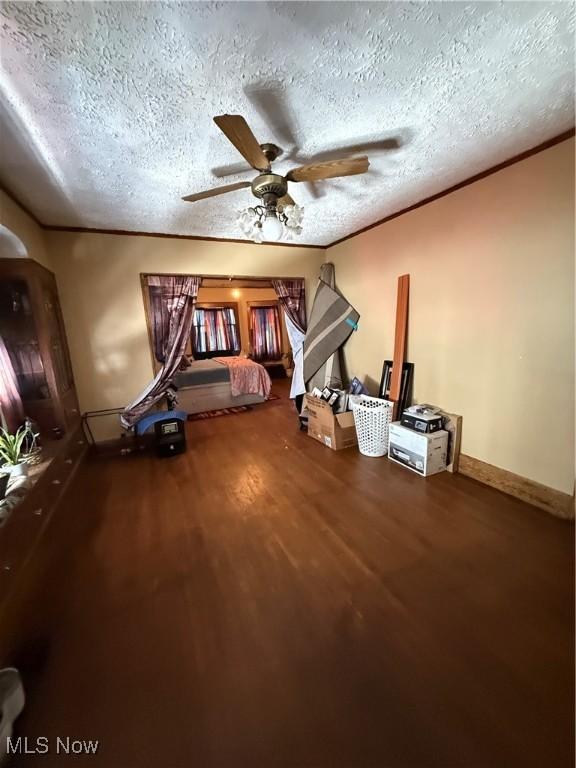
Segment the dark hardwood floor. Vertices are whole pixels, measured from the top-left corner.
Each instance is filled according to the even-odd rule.
[[[445,473],[425,480],[383,459],[364,458],[354,448],[336,454],[300,432],[289,402],[284,398],[236,415],[188,423],[188,453],[162,461],[149,455],[90,460],[82,469],[49,534],[61,541],[59,557],[45,589],[50,618],[36,639],[38,662],[24,670],[29,702],[16,731],[26,737],[49,736],[50,754],[17,758],[15,766],[64,766],[75,761],[105,768],[461,768],[566,767],[573,765],[574,665],[573,526],[473,481]],[[100,740],[96,756],[70,758],[55,753],[56,736]]]

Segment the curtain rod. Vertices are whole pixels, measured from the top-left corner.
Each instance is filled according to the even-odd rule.
[[[204,279],[212,279],[227,280],[231,281],[236,280],[244,280],[265,281],[270,282],[275,279],[284,280],[305,280],[305,278],[301,276],[279,276],[275,275],[271,276],[263,276],[233,275],[232,276],[224,274],[216,275],[211,275],[185,272],[177,273],[173,272],[167,273],[154,271],[156,272],[141,272],[139,277],[158,276],[180,276],[185,275],[191,277],[198,277]]]

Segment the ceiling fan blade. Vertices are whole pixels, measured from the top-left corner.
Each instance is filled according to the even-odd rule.
[[[270,166],[269,162],[248,125],[243,117],[239,115],[230,115],[227,114],[214,117],[214,121],[240,153],[248,162],[254,168],[261,171],[270,170]]]
[[[283,198],[278,199],[277,204],[278,205],[279,205],[283,208],[287,206],[292,206],[296,205],[296,204],[292,197],[288,194],[287,194],[282,197]]]
[[[227,193],[236,190],[252,186],[250,182],[239,182],[237,183],[218,187],[198,193],[189,195],[181,199],[184,201],[189,202],[193,202]]]
[[[392,152],[402,147],[403,143],[400,138],[392,137],[380,140],[372,140],[368,139],[364,141],[361,140],[357,143],[326,150],[315,154],[310,158],[308,158],[310,162],[324,162],[332,159],[352,156],[360,153],[379,154],[385,152]]]
[[[314,181],[364,173],[368,170],[369,162],[366,156],[353,158],[336,160],[319,163],[308,164],[292,170],[284,177],[289,181],[299,182],[308,181]]]

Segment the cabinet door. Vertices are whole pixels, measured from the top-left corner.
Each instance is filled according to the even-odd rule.
[[[62,316],[56,289],[49,286],[43,285],[43,293],[45,316],[49,338],[50,354],[52,361],[57,389],[60,394],[68,392],[74,385],[73,377]]]
[[[72,370],[63,320],[55,283],[50,281],[43,284],[43,296],[44,312],[48,333],[50,355],[56,389],[55,407],[62,426],[69,430],[77,424],[80,417]]]
[[[26,413],[47,433],[55,427],[70,429],[79,418],[74,382],[65,332],[54,274],[30,259],[0,259],[0,330],[11,355]]]
[[[24,403],[42,401],[49,401],[50,393],[41,352],[37,328],[38,319],[35,315],[31,293],[27,281],[23,279],[0,277],[0,332],[8,350],[17,380],[19,392]]]

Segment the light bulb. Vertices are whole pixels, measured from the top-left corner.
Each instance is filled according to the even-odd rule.
[[[265,240],[274,242],[281,239],[283,232],[283,225],[274,213],[267,214],[262,226],[262,235]]]

